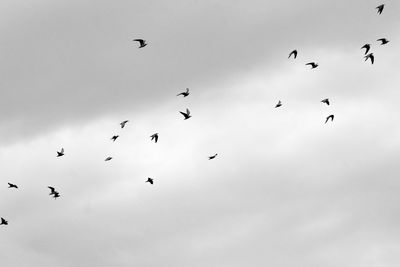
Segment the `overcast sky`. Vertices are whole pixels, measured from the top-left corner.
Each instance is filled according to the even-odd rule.
[[[377,267],[400,266],[400,179],[399,73],[400,67],[400,2],[388,0],[381,16],[374,8],[383,2],[372,0],[324,0],[238,1],[234,0],[130,1],[62,1],[2,0],[0,4],[0,162],[0,216],[8,220],[9,226],[0,226],[0,253],[2,266],[100,266],[234,267],[239,266]],[[376,64],[364,62],[362,46],[370,42]],[[54,186],[62,195],[56,201],[49,196],[48,185]],[[139,50],[135,38],[147,39],[148,46]],[[179,111],[190,109],[193,117],[184,121]],[[297,60],[286,58],[293,49],[299,50]],[[159,132],[158,144],[151,143],[149,135]],[[312,71],[304,63],[315,61],[320,66]],[[185,98],[175,96],[189,87],[191,94]],[[381,47],[376,39],[385,37],[391,42]],[[18,184],[19,190],[7,189],[7,182]],[[335,114],[335,121],[324,124],[326,116]],[[65,147],[65,157],[56,158],[56,152]],[[122,120],[130,120],[123,130],[119,125]],[[114,144],[110,139],[115,134],[121,135]],[[154,185],[145,182],[148,176],[154,178]],[[330,107],[319,101],[330,98]],[[216,153],[218,157],[210,162],[207,157]],[[108,155],[114,158],[108,162],[103,161]],[[280,99],[283,107],[274,108]]]

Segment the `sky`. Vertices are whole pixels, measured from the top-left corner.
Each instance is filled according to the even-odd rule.
[[[400,187],[398,159],[400,155],[399,97],[400,41],[400,2],[387,0],[381,16],[376,13],[375,7],[383,3],[373,0],[331,1],[325,0],[239,1],[211,0],[92,1],[3,0],[0,4],[0,122],[0,178],[0,216],[8,220],[9,225],[0,227],[0,253],[2,266],[139,266],[208,267],[265,266],[390,267],[400,265],[399,194]],[[376,63],[365,62],[361,46],[370,42]],[[60,193],[60,199],[50,198],[48,186],[54,186]],[[149,44],[141,50],[132,39],[144,38]],[[190,109],[192,117],[185,121],[179,111]],[[377,38],[386,38],[391,41],[385,46],[378,45]],[[150,141],[150,135],[157,132],[160,136],[157,144]],[[298,49],[298,58],[287,59],[292,49]],[[185,98],[176,95],[190,87],[190,95]],[[310,70],[307,62],[317,62],[320,67]],[[325,123],[325,117],[335,114],[334,122]],[[7,188],[9,182],[19,185],[17,190]],[[62,146],[66,156],[55,157]],[[120,129],[119,122],[129,120],[124,129]],[[145,182],[148,176],[154,178],[154,185]],[[120,136],[115,143],[110,140],[115,133]],[[329,107],[319,101],[330,98]],[[219,154],[213,161],[207,158],[215,153]],[[103,161],[108,155],[114,158],[108,162]],[[275,108],[280,99],[283,105]]]

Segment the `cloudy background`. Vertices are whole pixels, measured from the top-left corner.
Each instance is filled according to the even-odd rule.
[[[0,164],[0,216],[9,220],[9,225],[0,228],[0,253],[2,266],[277,266],[347,266],[358,267],[399,266],[400,262],[400,188],[398,159],[400,155],[399,97],[400,41],[400,2],[387,0],[382,16],[374,8],[382,2],[371,0],[194,1],[61,1],[3,0],[0,4]],[[374,65],[364,61],[361,46],[370,42],[376,59]],[[62,196],[57,201],[48,196],[48,184],[56,187]],[[145,38],[150,45],[138,50],[134,38]],[[179,112],[188,108],[194,116],[185,122]],[[158,144],[150,142],[149,136],[157,131],[161,135]],[[288,60],[287,56],[292,49],[300,51],[296,60]],[[387,37],[392,42],[380,47],[375,39]],[[321,66],[312,71],[304,64],[312,60]],[[175,96],[190,87],[191,93],[187,99]],[[336,114],[334,123],[323,124],[329,114]],[[21,189],[8,190],[7,182],[16,183]],[[62,146],[67,154],[61,158],[54,157]],[[324,97],[332,100],[330,107],[319,102]],[[148,177],[154,177],[155,185],[143,183]],[[120,129],[119,121],[130,120],[124,129]],[[120,138],[113,144],[110,137],[120,133]],[[273,108],[279,99],[284,103],[280,109]],[[215,153],[220,154],[214,161],[206,159]],[[108,155],[114,158],[109,162],[103,162]]]

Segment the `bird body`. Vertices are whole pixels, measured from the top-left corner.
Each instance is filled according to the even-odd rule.
[[[380,15],[381,14],[383,10],[385,5],[383,4],[382,4],[378,6],[374,9],[377,9],[377,13]]]
[[[183,95],[183,97],[187,97],[189,94],[189,88],[186,88],[186,91],[184,92],[179,93],[177,96]]]
[[[276,108],[280,107],[281,105],[282,107],[282,102],[279,100],[275,107]]]
[[[62,148],[60,152],[58,150],[57,153],[57,157],[65,156],[64,155],[64,148]]]
[[[7,188],[14,188],[18,189],[18,186],[14,184],[10,183],[8,183],[9,187]]]
[[[385,45],[385,44],[389,43],[389,40],[385,38],[381,38],[376,40],[381,42],[381,45]]]
[[[120,123],[121,128],[124,128],[126,123],[130,120],[126,120]]]
[[[109,156],[109,157],[106,158],[105,161],[109,161],[113,158]]]
[[[329,105],[330,105],[329,99],[328,98],[326,99],[321,100],[321,102],[326,104]]]
[[[154,183],[154,180],[151,178],[149,176],[146,182],[150,182],[148,183],[152,184]]]
[[[158,133],[156,133],[150,136],[151,137],[151,141],[153,141],[154,140],[156,144],[158,140]]]
[[[310,62],[304,65],[310,65],[311,67],[311,69],[313,69],[319,66],[318,65],[318,64],[314,62]]]
[[[372,65],[373,63],[374,65],[374,57],[373,53],[370,53],[364,57],[365,59],[366,62],[369,58],[370,60]]]
[[[180,111],[180,113],[184,116],[184,120],[186,120],[190,118],[191,117],[193,116],[190,115],[190,111],[187,109],[186,108],[186,113]]]
[[[297,53],[298,54],[297,50],[293,50],[289,55],[288,58],[290,58],[293,54],[294,59],[298,58],[297,57]]]
[[[334,118],[334,117],[333,113],[332,115],[329,115],[326,119],[325,123],[327,123],[330,118],[332,122]]]
[[[8,221],[7,221],[3,218],[1,216],[1,221],[0,225],[8,225]]]
[[[136,39],[132,40],[135,41],[139,42],[140,45],[139,48],[142,48],[146,46],[147,44],[145,40],[141,39]]]
[[[207,157],[210,159],[208,160],[210,160],[214,159],[214,157],[215,159],[218,154],[216,154],[212,156]]]
[[[365,44],[365,45],[360,48],[363,49],[367,49],[365,51],[365,55],[369,52],[370,48],[370,44]]]

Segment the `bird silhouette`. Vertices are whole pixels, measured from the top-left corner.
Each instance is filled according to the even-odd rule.
[[[377,13],[380,15],[381,14],[383,10],[385,5],[383,4],[382,4],[378,6],[374,9],[377,9]]]
[[[216,155],[210,156],[209,155],[208,159],[211,160],[215,158],[218,154],[214,154]]]
[[[310,65],[311,67],[311,69],[313,69],[319,66],[318,65],[318,64],[314,62],[310,62],[304,65]]]
[[[109,156],[109,157],[106,158],[105,161],[109,161],[113,158]]]
[[[374,65],[374,57],[373,53],[371,53],[365,56],[364,57],[366,62],[368,59],[370,59],[372,65],[373,63]]]
[[[14,184],[10,183],[8,183],[9,187],[7,188],[14,188],[18,189],[18,186]]]
[[[132,41],[136,41],[140,43],[139,49],[140,48],[142,48],[146,46],[147,44],[145,40],[141,39],[135,39]]]
[[[365,55],[369,52],[370,48],[370,44],[365,44],[365,45],[360,48],[363,49],[367,49],[365,51]]]
[[[110,139],[113,140],[114,143],[116,140],[119,136],[120,135],[115,135]]]
[[[57,192],[54,187],[50,186],[47,187],[51,190],[51,191],[49,195],[52,195],[56,193]]]
[[[329,99],[328,98],[326,99],[321,100],[322,103],[327,103],[325,104],[330,105]]]
[[[293,54],[295,60],[297,58],[297,54],[298,54],[297,50],[293,50],[289,55],[288,58],[290,58]]]
[[[177,96],[183,95],[183,97],[187,97],[189,94],[189,88],[186,88],[186,91],[184,92],[179,93]]]
[[[381,45],[386,45],[384,44],[390,43],[388,42],[390,41],[385,38],[381,38],[376,40],[381,42]]]
[[[282,107],[282,102],[279,100],[275,107],[276,108],[280,107],[281,105]]]
[[[7,221],[3,218],[1,216],[1,221],[0,225],[8,225],[8,221]]]
[[[191,117],[193,116],[190,115],[190,111],[187,109],[186,108],[186,113],[180,111],[180,113],[184,116],[184,120],[186,120],[190,118]]]
[[[154,140],[156,144],[158,140],[158,133],[156,133],[150,136],[151,137],[151,141],[153,141]]]
[[[124,128],[126,123],[130,121],[128,120],[126,120],[120,123],[121,128]]]
[[[64,148],[62,148],[60,152],[58,150],[57,153],[57,157],[65,156],[64,155]]]
[[[146,182],[150,182],[148,183],[152,184],[154,183],[154,180],[151,178],[149,176]]]
[[[327,123],[330,118],[332,122],[334,118],[334,117],[333,113],[332,115],[329,115],[326,119],[325,123]]]

